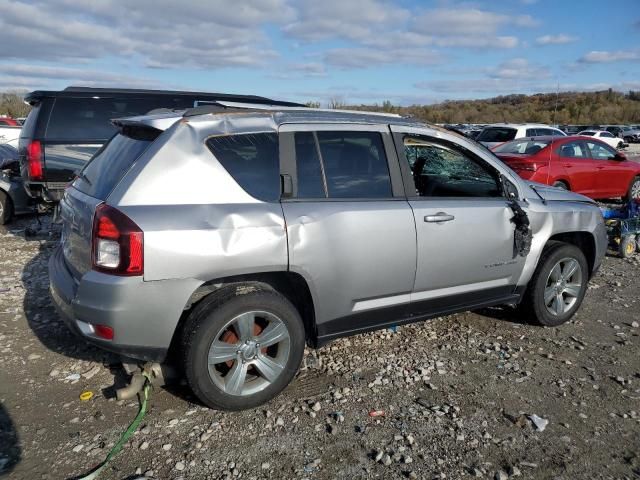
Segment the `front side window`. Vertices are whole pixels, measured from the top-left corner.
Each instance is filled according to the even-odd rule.
[[[298,132],[294,134],[295,142],[295,148],[297,175],[297,198],[319,198],[326,197],[322,169],[318,152],[317,146],[313,132]]]
[[[420,197],[502,197],[501,189],[497,180],[497,175],[490,166],[485,164],[482,160],[473,158],[465,153],[439,145],[408,138],[405,142],[405,154],[410,166],[416,189],[416,194]]]
[[[557,151],[560,156],[566,158],[588,158],[589,156],[584,143],[580,142],[570,142],[561,146]]]
[[[602,137],[609,138],[614,138],[614,135],[608,132],[602,132],[600,136]]]
[[[587,144],[589,149],[591,153],[591,157],[598,160],[609,160],[615,158],[616,152],[612,148],[599,143],[589,142]]]
[[[257,133],[255,134],[223,135],[209,138],[206,143],[216,158],[242,188],[254,198],[265,201],[277,201],[280,196],[279,157],[278,137],[276,133]]]
[[[392,198],[392,190],[389,170],[381,133],[374,132],[346,131],[318,131],[317,135],[322,163],[326,180],[328,198],[344,199],[355,198]]]

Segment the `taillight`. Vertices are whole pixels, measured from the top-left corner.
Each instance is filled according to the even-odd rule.
[[[26,152],[28,175],[31,180],[42,180],[43,178],[42,149],[41,142],[36,140],[31,142],[27,145]]]
[[[144,274],[143,259],[143,232],[135,223],[119,210],[105,204],[101,204],[97,207],[94,218],[92,236],[92,262],[94,270],[124,276],[135,276]]]

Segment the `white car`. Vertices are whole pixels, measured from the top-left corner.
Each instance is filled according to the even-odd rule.
[[[504,123],[500,124],[495,124],[486,126],[475,140],[488,148],[491,148],[505,142],[524,137],[551,136],[567,136],[564,132],[556,128],[541,124],[511,124]]]
[[[578,135],[583,136],[587,136],[597,138],[602,141],[606,143],[612,147],[618,149],[624,147],[624,141],[620,138],[607,131],[599,130],[585,130],[578,133]]]
[[[21,128],[20,126],[8,126],[0,125],[0,144],[8,144],[17,149],[19,136],[20,136]]]

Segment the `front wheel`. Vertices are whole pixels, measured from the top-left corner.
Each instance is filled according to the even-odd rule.
[[[631,258],[635,254],[636,250],[636,237],[632,235],[622,237],[620,244],[619,251],[622,258]]]
[[[561,181],[557,181],[551,186],[565,190],[569,190],[568,185]]]
[[[558,242],[551,245],[544,251],[523,300],[523,309],[538,323],[545,326],[556,326],[567,322],[575,313],[581,304],[587,289],[588,275],[588,267],[586,259],[582,251],[573,245]]]
[[[193,391],[203,403],[212,408],[227,410],[242,410],[256,407],[272,399],[286,387],[298,371],[304,352],[305,338],[303,322],[295,307],[283,296],[274,290],[263,287],[243,286],[232,289],[231,293],[204,299],[191,314],[183,331],[183,355],[186,377]]]

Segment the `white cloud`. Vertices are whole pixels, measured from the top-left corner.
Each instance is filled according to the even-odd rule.
[[[365,41],[389,29],[406,21],[410,14],[408,11],[384,0],[305,0],[298,3],[298,15],[294,20],[283,27],[285,33],[295,38],[308,42],[340,38],[361,41]]]
[[[544,35],[536,38],[536,43],[539,45],[559,45],[571,43],[577,41],[579,37],[572,36],[565,34],[558,34],[556,35]]]
[[[178,2],[167,0],[137,0],[133,2],[114,0],[79,2],[68,0],[36,0],[35,4],[16,0],[0,0],[0,44],[12,47],[0,49],[0,58],[13,58],[39,60],[87,61],[112,56],[131,58],[147,66],[167,68],[189,66],[207,68],[222,68],[230,66],[251,66],[260,65],[277,56],[263,30],[264,26],[271,22],[280,22],[292,17],[293,11],[283,0],[244,0],[230,8],[228,2],[221,0],[185,0]]]
[[[582,63],[608,63],[626,61],[636,61],[640,60],[640,51],[621,51],[592,51],[586,54],[581,58],[578,61]]]
[[[363,47],[364,48],[342,48],[329,50],[325,55],[324,59],[327,64],[343,68],[367,68],[391,64],[424,65],[431,65],[439,63],[443,61],[443,57],[435,51],[424,49],[387,48],[387,49]]]

